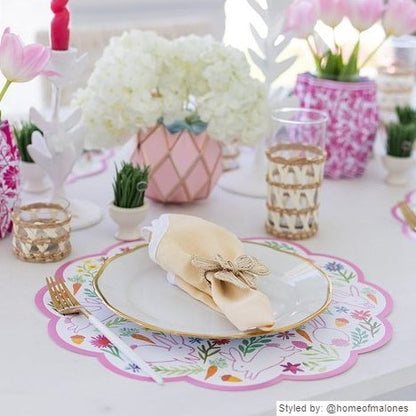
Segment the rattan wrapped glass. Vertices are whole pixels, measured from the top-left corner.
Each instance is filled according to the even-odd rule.
[[[268,163],[266,180],[267,184],[267,218],[265,226],[268,233],[283,238],[295,240],[308,238],[314,235],[318,229],[319,196],[324,172],[324,164],[326,159],[325,142],[327,118],[326,114],[316,110],[296,109],[282,109],[274,113],[275,133],[273,138],[274,142],[266,152]]]
[[[13,226],[13,249],[14,253],[19,259],[30,262],[51,262],[58,261],[69,255],[71,251],[70,234],[70,228],[71,214],[60,203],[52,203],[38,202],[16,207],[12,214]]]

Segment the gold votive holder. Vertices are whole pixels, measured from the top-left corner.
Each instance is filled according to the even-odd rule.
[[[71,251],[70,234],[70,227],[71,215],[64,206],[58,203],[52,203],[38,202],[16,207],[12,214],[13,228],[13,237],[12,241],[14,254],[20,259],[25,261],[41,263],[58,261],[69,255]]]

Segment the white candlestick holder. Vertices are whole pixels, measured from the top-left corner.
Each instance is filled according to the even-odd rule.
[[[72,215],[71,226],[72,230],[82,229],[94,225],[102,219],[102,213],[100,207],[92,202],[76,199],[67,199],[64,184],[76,161],[82,153],[84,144],[85,131],[82,121],[82,113],[80,109],[73,110],[62,121],[60,112],[62,88],[74,82],[84,72],[87,61],[87,53],[79,57],[76,49],[72,48],[66,51],[52,51],[48,69],[56,72],[58,74],[49,78],[53,86],[53,92],[52,115],[50,120],[45,119],[34,107],[30,111],[30,120],[42,130],[43,136],[37,131],[32,136],[32,144],[28,146],[29,153],[35,162],[45,170],[52,183],[52,192],[51,201],[64,198],[69,201],[69,209]]]

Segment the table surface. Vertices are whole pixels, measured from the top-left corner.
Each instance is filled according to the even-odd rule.
[[[49,337],[47,331],[48,319],[35,307],[34,296],[43,285],[45,276],[52,274],[61,263],[33,264],[23,262],[12,256],[11,235],[0,241],[0,302],[2,314],[0,352],[0,405],[4,415],[72,415],[76,413],[92,416],[99,415],[160,415],[165,414],[232,415],[274,415],[275,400],[364,400],[416,384],[416,264],[415,260],[416,244],[401,233],[400,225],[390,214],[390,208],[410,190],[416,188],[416,173],[407,187],[390,187],[383,182],[385,173],[378,158],[374,158],[363,177],[351,180],[325,180],[322,190],[319,233],[314,237],[301,243],[310,251],[335,255],[350,260],[362,269],[368,281],[378,284],[392,295],[394,306],[389,318],[394,330],[393,338],[389,343],[376,351],[360,355],[356,364],[346,372],[335,377],[317,381],[284,381],[268,388],[243,392],[229,392],[209,390],[183,382],[169,383],[161,387],[151,382],[142,382],[122,377],[107,370],[94,358],[75,354],[56,345]],[[164,205],[151,202],[147,222],[166,212],[197,215],[226,227],[242,237],[266,235],[264,224],[266,214],[265,201],[229,193],[217,186],[208,199],[187,205]],[[113,236],[115,226],[108,217],[106,205],[111,199],[112,168],[100,175],[84,179],[66,187],[67,195],[74,198],[83,198],[99,203],[105,211],[103,221],[89,229],[73,232],[71,238],[73,249],[71,256],[64,261],[99,251],[116,242]]]

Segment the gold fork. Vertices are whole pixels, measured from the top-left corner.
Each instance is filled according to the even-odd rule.
[[[404,217],[406,222],[413,231],[416,231],[416,216],[415,212],[411,209],[408,203],[404,201],[400,201],[398,205]]]
[[[65,315],[78,314],[80,313],[87,317],[90,323],[102,333],[106,336],[106,338],[124,354],[127,358],[140,367],[140,369],[150,376],[155,381],[159,384],[163,385],[163,379],[140,357],[122,340],[98,319],[79,303],[77,299],[72,295],[63,281],[55,277],[47,277],[46,280],[47,285],[51,298],[53,304],[58,313]]]

